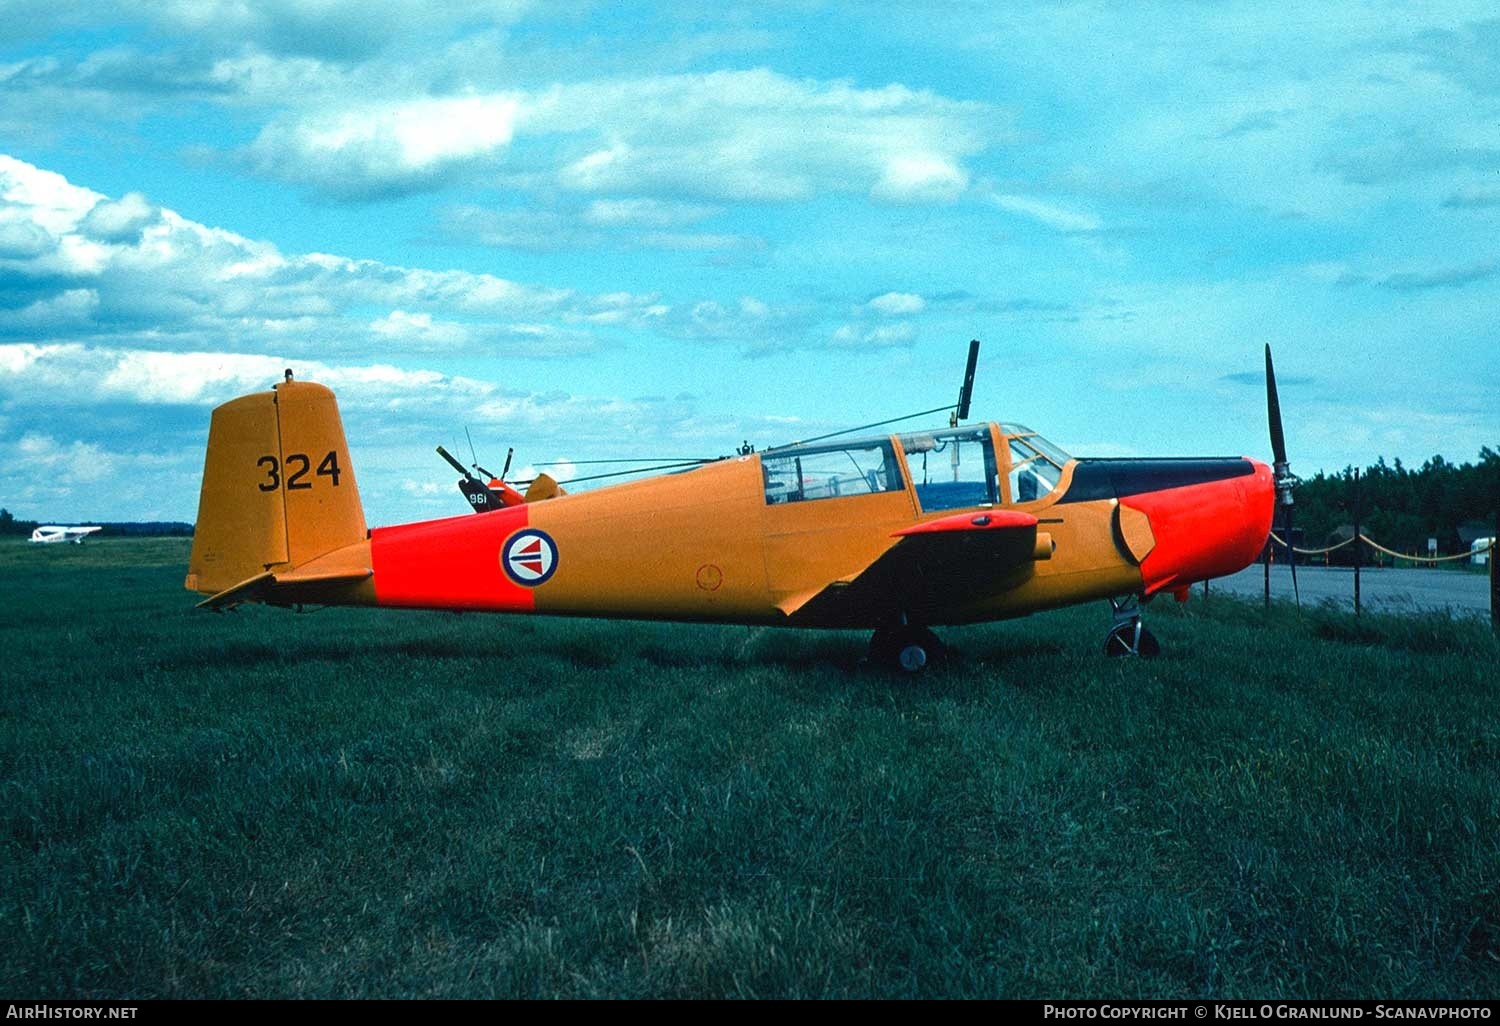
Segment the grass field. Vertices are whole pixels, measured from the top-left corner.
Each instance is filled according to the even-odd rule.
[[[1105,606],[944,633],[960,654],[914,683],[864,665],[864,635],[349,610],[199,613],[181,587],[187,542],[164,540],[67,546],[0,545],[0,994],[17,997],[452,996],[1500,996],[1500,649],[1485,623],[1271,612],[1221,596],[1147,611],[1166,652],[1156,661],[1109,662],[1100,655]]]

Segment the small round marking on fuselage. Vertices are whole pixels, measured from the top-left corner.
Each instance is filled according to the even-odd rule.
[[[525,528],[512,535],[502,547],[500,558],[501,567],[510,579],[521,586],[530,588],[539,586],[551,578],[557,569],[558,555],[555,543],[547,533],[535,528]]]

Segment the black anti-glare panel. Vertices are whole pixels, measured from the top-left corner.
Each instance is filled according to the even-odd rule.
[[[1071,484],[1059,503],[1070,503],[1115,498],[1251,475],[1254,471],[1253,463],[1243,458],[1154,458],[1150,459],[1086,459],[1076,461]]]

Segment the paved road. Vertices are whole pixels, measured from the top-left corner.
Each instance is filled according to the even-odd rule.
[[[1365,569],[1361,571],[1361,600],[1363,608],[1385,612],[1402,612],[1449,609],[1456,615],[1489,616],[1489,578],[1477,573],[1422,569]],[[1326,600],[1353,611],[1353,568],[1299,566],[1297,574],[1302,601],[1318,603]],[[1264,567],[1257,563],[1233,576],[1211,581],[1210,592],[1222,589],[1237,594],[1260,596],[1264,594]],[[1293,595],[1289,567],[1274,566],[1271,575],[1272,598],[1292,599]]]

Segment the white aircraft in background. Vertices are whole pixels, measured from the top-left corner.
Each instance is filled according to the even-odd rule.
[[[31,542],[47,544],[54,543],[71,542],[75,544],[82,544],[87,535],[103,530],[101,526],[72,526],[44,525],[36,528],[29,539]]]

